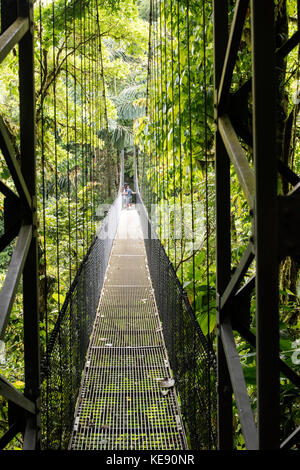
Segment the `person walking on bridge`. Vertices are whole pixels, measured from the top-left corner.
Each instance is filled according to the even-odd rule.
[[[123,209],[127,207],[127,183],[124,183],[122,191],[122,209]]]
[[[132,194],[135,194],[135,192],[133,192],[128,183],[127,186],[126,191],[125,193],[127,197],[127,208],[131,207],[132,201]]]

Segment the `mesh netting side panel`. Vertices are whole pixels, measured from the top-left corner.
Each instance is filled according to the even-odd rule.
[[[172,369],[176,382],[176,387],[180,400],[182,413],[185,424],[189,447],[194,450],[215,448],[216,444],[216,363],[214,353],[210,348],[194,316],[191,306],[160,241],[157,237],[150,222],[145,207],[138,196],[138,209],[140,214],[144,235],[149,269],[155,294],[155,298],[162,322],[164,336]]]
[[[55,450],[68,448],[74,417],[74,413],[86,358],[86,354],[102,287],[113,241],[116,232],[122,200],[118,197],[102,223],[101,228],[81,265],[69,291],[51,335],[47,349],[48,353],[42,361],[42,404],[41,408],[42,430],[42,448]]]

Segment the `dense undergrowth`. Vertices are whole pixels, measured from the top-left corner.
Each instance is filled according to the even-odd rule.
[[[213,81],[213,36],[212,3],[195,1],[181,2],[166,0],[162,2],[152,2],[151,53],[148,69],[149,82],[148,91],[148,114],[135,121],[136,141],[140,149],[139,167],[140,183],[148,210],[154,214],[158,232],[180,279],[184,286],[204,334],[209,335],[213,345],[216,340],[215,192]],[[277,157],[288,165],[296,174],[300,171],[299,117],[299,102],[296,98],[299,88],[299,47],[295,47],[285,60],[280,61],[276,70],[277,106]],[[299,268],[297,261],[287,258],[280,265],[280,344],[281,356],[291,368],[299,370]],[[248,204],[232,166],[231,171],[231,264],[233,273],[238,265],[252,232],[252,223]],[[299,425],[299,398],[296,388],[282,375],[281,380],[281,434],[282,440]],[[251,12],[249,7],[230,92],[235,92],[251,78],[251,35],[250,24]],[[275,7],[276,48],[280,47],[297,29],[297,8],[295,2],[279,0]],[[254,413],[257,406],[255,350],[236,333],[235,337]],[[243,450],[244,443],[236,408],[234,413],[235,447]],[[248,110],[240,124],[245,136],[251,136],[251,114]],[[241,142],[251,166],[253,166],[252,140],[245,138]],[[278,177],[278,194],[287,194],[290,189],[288,183]],[[255,333],[255,300],[253,295],[251,303],[251,331]],[[255,263],[251,263],[245,281],[255,274]],[[234,2],[230,2],[230,21],[233,17]],[[251,92],[246,105],[251,110]],[[183,228],[179,227],[183,219]]]
[[[46,344],[68,289],[101,221],[97,213],[98,204],[112,202],[118,188],[119,151],[125,147],[127,176],[133,177],[132,156],[134,141],[139,148],[138,168],[140,188],[149,212],[156,203],[157,229],[179,278],[184,286],[203,332],[215,345],[216,335],[215,204],[213,97],[213,53],[212,2],[171,0],[153,1],[151,10],[149,0],[91,1],[37,0],[35,10],[35,64],[36,86],[40,280],[41,354],[45,354]],[[282,64],[277,78],[278,100],[278,157],[285,161],[298,175],[300,170],[299,119],[299,50],[297,46]],[[280,335],[281,357],[294,369],[299,369],[299,270],[295,260],[285,259],[280,266]],[[1,373],[22,391],[24,384],[22,304],[22,290],[20,286],[5,337],[5,357],[2,353]],[[11,135],[17,155],[19,142],[18,85],[18,51],[16,47],[1,66],[0,110]],[[233,170],[231,188],[232,270],[237,266],[251,233],[251,219],[248,206]],[[294,388],[286,378],[281,377],[282,436],[288,435],[300,422],[299,399]],[[297,22],[296,1],[277,0],[276,8],[277,48],[296,30]],[[250,28],[248,17],[238,53],[238,62],[234,72],[232,92],[244,83],[251,75],[250,48]],[[241,337],[235,335],[254,412],[256,408],[256,379],[255,352]],[[190,208],[192,203],[194,210],[186,209],[184,237],[173,237],[177,210],[166,211],[165,206]],[[0,254],[0,286],[4,280],[14,243]],[[235,447],[243,450],[244,444],[236,409],[234,410]],[[15,189],[2,155],[0,158],[0,178],[8,186]],[[7,404],[0,399],[0,435],[7,428]],[[149,14],[151,16],[152,56],[148,62]],[[0,195],[0,228],[3,233],[4,197]],[[280,178],[278,184],[280,194],[286,194],[290,189]],[[252,165],[252,151],[249,145],[243,144],[248,158]],[[255,331],[255,307],[253,301],[251,329]],[[21,448],[21,436],[11,444],[13,448]],[[253,264],[247,274],[249,279],[256,271]],[[190,233],[195,229],[197,236],[194,240]],[[232,19],[234,2],[230,2]],[[189,24],[187,29],[187,4]]]

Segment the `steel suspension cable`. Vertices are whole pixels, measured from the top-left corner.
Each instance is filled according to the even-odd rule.
[[[191,98],[191,75],[190,52],[190,2],[191,1],[187,0],[186,15],[187,39],[187,54],[188,76],[188,100],[189,130],[189,140],[190,174],[190,188],[191,210],[192,241],[192,262],[193,284],[193,298],[194,312],[196,312],[196,301],[195,278],[195,249],[194,239],[195,235],[194,212],[194,193],[193,170],[193,158],[192,135],[192,121]]]
[[[69,123],[69,71],[68,67],[69,45],[68,40],[69,36],[68,25],[67,0],[65,0],[64,6],[64,10],[65,44],[65,92],[66,122],[66,133],[67,167],[67,197],[68,227],[68,260],[69,276],[69,280],[68,291],[71,287],[72,281],[72,267],[71,244],[71,208],[70,175],[70,149],[69,144],[70,140]],[[70,319],[68,327],[69,331],[69,366],[68,373],[70,374],[72,350],[72,343],[70,331],[72,322],[72,308],[70,308]],[[69,410],[69,419],[72,419],[72,405],[69,401],[68,412]]]
[[[89,209],[89,194],[88,185],[89,177],[90,145],[91,147],[90,138],[90,72],[90,66],[89,53],[90,41],[89,12],[89,8],[90,4],[87,4],[84,16],[84,30],[86,34],[85,42],[85,137],[85,188],[84,192],[85,196],[85,204],[84,211],[86,215],[86,244],[87,250],[90,245],[89,222],[88,218],[89,214],[88,207]]]
[[[85,231],[85,174],[86,170],[85,159],[85,136],[86,128],[85,124],[86,100],[86,91],[85,62],[85,9],[86,5],[84,1],[80,0],[80,15],[81,19],[80,24],[80,36],[81,46],[80,65],[81,87],[81,109],[82,107],[81,116],[81,191],[82,223],[82,238],[83,254],[86,248]]]
[[[158,130],[159,110],[158,105],[158,95],[157,91],[158,87],[158,39],[157,41],[158,35],[158,0],[154,0],[156,19],[155,23],[154,38],[154,82],[154,111],[155,133],[155,141],[154,164],[154,194],[155,198],[154,200],[154,204],[157,204],[159,200],[158,187],[158,178],[159,178],[157,165],[158,166],[157,159],[158,161],[158,143],[159,139]]]
[[[96,231],[95,222],[95,166],[96,144],[96,124],[97,106],[96,99],[97,101],[96,88],[97,79],[96,70],[96,65],[95,60],[93,57],[92,64],[92,84],[93,88],[92,101],[92,114],[93,118],[92,125],[92,138],[91,175],[91,181],[92,189],[91,187],[92,195],[92,213],[91,222],[92,220],[91,229],[92,235],[93,237]],[[94,49],[93,47],[94,57],[96,57],[97,55],[97,50],[96,37],[97,39],[96,30],[96,19],[92,13],[91,15],[91,21],[94,28],[93,31],[93,41]],[[95,0],[93,3],[93,10],[95,13]]]
[[[102,39],[100,26],[99,9],[99,4],[98,0],[96,0],[97,14],[97,31],[99,38],[99,46],[100,64],[100,68],[102,81],[103,91],[104,113],[106,132],[107,136],[106,155],[106,162],[110,158],[110,154],[112,150],[109,130],[108,113],[107,109],[106,92],[105,78],[104,69],[102,49]],[[111,182],[109,178],[108,185],[108,196],[110,196],[110,186]],[[110,172],[107,174],[110,175]]]
[[[70,178],[70,158],[69,141],[70,137],[69,130],[69,82],[68,59],[68,34],[67,11],[67,0],[65,0],[64,8],[65,10],[65,16],[64,20],[65,28],[65,55],[66,59],[65,64],[65,91],[66,121],[66,131],[67,153],[67,188],[68,210],[68,248],[69,280],[69,289],[72,281],[72,276],[71,237],[71,211]]]
[[[180,46],[181,42],[180,37],[180,0],[177,0],[177,59],[178,75],[177,73],[178,81],[178,136],[179,158],[180,186],[179,192],[180,200],[180,223],[181,227],[180,232],[180,254],[181,258],[180,267],[181,274],[180,278],[182,283],[184,282],[183,271],[183,219],[183,199],[182,195],[183,191],[183,184],[182,161],[182,153],[181,130],[181,65],[180,61],[181,57],[180,52]]]
[[[178,135],[179,157],[180,185],[179,191],[180,197],[180,257],[181,255],[180,264],[180,278],[182,285],[184,282],[184,273],[183,269],[184,251],[183,245],[184,229],[184,219],[183,196],[183,190],[184,192],[183,183],[182,158],[182,140],[181,135],[182,131],[181,114],[182,111],[181,102],[181,51],[180,22],[181,0],[177,0],[177,46],[178,54],[177,59],[178,75]],[[181,314],[180,316],[179,324],[180,336],[180,340],[182,351],[183,354],[184,344],[184,324],[183,319]],[[183,397],[182,395],[183,406],[185,406],[188,400],[187,391],[184,387]],[[184,311],[184,303],[182,298],[181,303],[181,311]]]
[[[172,154],[173,176],[173,226],[174,248],[174,265],[176,268],[177,262],[176,231],[177,212],[176,209],[176,161],[175,138],[175,114],[174,110],[175,104],[174,99],[175,101],[174,80],[174,48],[173,25],[173,0],[170,0],[171,20],[171,27],[170,31],[171,37],[171,77],[172,99]]]
[[[151,76],[151,87],[150,91],[151,95],[151,110],[150,123],[152,134],[153,136],[154,129],[154,125],[156,117],[155,114],[155,105],[156,107],[154,90],[155,78],[155,53],[156,55],[155,46],[155,25],[154,20],[155,12],[154,8],[155,6],[154,1],[156,0],[151,0],[151,4],[152,6],[151,10],[152,14],[151,18],[152,22],[152,36],[153,40],[151,44],[151,68],[150,72]],[[153,189],[155,182],[155,175],[153,175],[153,170],[152,170],[156,146],[156,135],[155,140],[151,139],[150,145],[149,168],[148,200],[148,206],[149,214],[153,198]]]
[[[74,90],[74,149],[75,171],[75,176],[74,180],[75,184],[75,246],[76,268],[77,273],[79,265],[78,258],[78,162],[77,155],[78,157],[77,136],[77,105],[78,97],[77,93],[78,87],[76,71],[76,56],[75,52],[76,48],[76,0],[73,0],[73,52],[74,50],[73,59],[73,68]]]
[[[151,145],[153,146],[153,150],[150,156],[150,176],[151,188],[149,185],[149,192],[150,196],[149,201],[149,210],[153,202],[153,196],[155,199],[156,183],[156,147],[157,143],[156,126],[156,112],[157,114],[156,105],[156,21],[153,20],[153,43],[152,48],[153,52],[152,57],[151,87],[151,91],[152,105],[151,126],[153,138]],[[152,10],[154,19],[156,17],[156,0],[152,0],[153,6]],[[154,203],[157,201],[154,199]]]
[[[91,125],[92,121],[91,110],[91,101],[92,97],[91,92],[91,60],[90,55],[91,43],[92,39],[91,36],[90,13],[91,1],[87,6],[87,24],[86,26],[88,39],[87,48],[87,60],[88,64],[86,73],[87,75],[87,86],[86,93],[87,97],[86,102],[87,100],[86,124],[87,128],[86,151],[86,202],[87,224],[87,247],[89,247],[91,242],[91,218],[89,213],[91,205],[90,181],[91,169],[91,156],[92,146]]]
[[[208,203],[209,199],[208,178],[208,137],[207,108],[207,82],[206,59],[206,49],[207,45],[206,36],[206,0],[202,0],[203,31],[203,78],[204,100],[204,141],[205,163],[205,207],[206,229],[206,269],[207,291],[207,332],[208,330],[207,339],[210,348],[212,348],[210,334],[210,281],[209,258],[209,235],[210,231],[209,222],[209,207]],[[208,403],[209,425],[209,436],[212,436],[211,409],[211,382],[210,378],[211,372],[211,367],[207,367],[208,375]],[[211,439],[209,439],[209,449],[211,449]]]
[[[168,66],[167,43],[167,27],[166,4],[166,0],[165,0],[163,4],[164,6],[163,10],[164,24],[164,62],[165,66],[164,71],[165,82],[164,80],[165,90],[165,123],[166,127],[165,131],[166,151],[166,180],[165,199],[167,202],[167,206],[164,212],[164,221],[165,231],[167,228],[167,248],[168,258],[170,255],[170,223],[169,216],[170,218],[169,195],[169,154],[168,156],[169,148],[168,141],[169,137],[168,126],[168,116],[169,112],[168,99],[168,94],[167,92],[168,88],[167,84],[168,74]]]
[[[53,84],[53,115],[54,137],[54,147],[55,169],[55,202],[56,224],[56,253],[57,275],[57,310],[59,313],[61,309],[60,294],[60,246],[59,207],[58,200],[59,202],[58,181],[58,164],[57,141],[57,112],[56,89],[57,58],[55,52],[55,28],[56,24],[55,9],[55,2],[52,0],[52,39],[53,43],[52,48],[53,72],[54,77]],[[58,333],[59,353],[59,382],[58,386],[60,390],[61,396],[63,396],[62,381],[63,372],[62,371],[61,332],[60,328]],[[62,442],[62,430],[63,408],[62,399],[59,406],[60,413],[59,434],[59,448],[61,448]]]
[[[94,197],[93,186],[95,175],[94,160],[97,123],[102,120],[102,109],[107,107],[104,99],[96,94],[97,68],[104,69],[101,54],[93,52],[101,38],[97,33],[97,23],[93,19],[95,0],[88,5],[81,0],[63,1],[60,8],[54,0],[49,5],[48,12],[41,0],[39,4],[39,60],[41,89],[37,93],[39,101],[37,120],[40,132],[41,188],[43,260],[44,294],[43,300],[45,317],[46,351],[42,364],[43,390],[43,444],[61,449],[65,445],[67,437],[65,431],[73,418],[74,394],[80,378],[83,348],[86,338],[86,311],[89,311],[90,303],[96,304],[96,299],[91,300],[86,294],[87,280],[92,274],[89,266],[85,268],[86,257],[79,270],[78,265],[85,246],[89,244],[93,233]],[[51,15],[51,40],[43,38],[43,12]],[[76,278],[71,283],[73,265],[76,258]],[[93,261],[97,279],[101,273]],[[51,83],[45,91],[46,77]],[[47,227],[49,212],[53,219]],[[100,86],[105,94],[104,78]],[[99,287],[96,282],[94,292],[98,292]],[[46,261],[49,255],[52,265]],[[47,110],[44,100],[47,96]],[[48,286],[48,276],[52,284]],[[106,108],[106,126],[108,121]],[[72,241],[76,243],[75,250]]]
[[[149,23],[148,49],[147,79],[146,98],[146,118],[150,119],[150,123],[148,125],[153,121],[153,107],[150,101],[150,92],[152,94],[150,87],[152,83],[153,76],[152,75],[153,54],[152,37],[153,15],[153,0],[150,0]],[[143,156],[142,173],[142,181],[143,183],[141,187],[142,191],[144,186],[146,186],[147,195],[143,193],[144,198],[146,195],[146,205],[149,211],[150,198],[151,178],[151,171],[150,174],[150,180],[148,185],[147,180],[145,164],[146,157],[145,140],[144,142]],[[150,162],[152,159],[152,139],[149,144],[149,156]]]
[[[90,44],[89,57],[89,87],[90,91],[89,98],[89,123],[90,137],[89,166],[89,172],[88,183],[90,195],[89,212],[88,212],[90,220],[89,241],[89,247],[91,243],[93,238],[93,196],[92,173],[93,151],[94,134],[93,129],[93,115],[94,95],[93,72],[93,56],[92,52],[93,50],[94,38],[92,32],[92,9],[93,1],[89,5],[89,35],[90,39],[89,44]]]
[[[194,199],[193,164],[192,130],[192,120],[191,97],[191,75],[190,52],[190,2],[191,1],[187,0],[186,9],[186,26],[187,48],[187,56],[188,78],[188,118],[189,140],[189,149],[190,181],[190,190],[191,212],[191,224],[192,232],[191,230],[192,242],[192,275],[193,297],[193,311],[195,315],[197,308],[196,303],[195,276],[195,253],[194,246],[195,248],[194,239],[195,235],[194,212]],[[196,376],[196,332],[197,331],[193,330],[192,341],[193,346],[193,350],[192,365],[191,363],[193,378],[193,382],[195,382]],[[196,410],[196,405],[193,401],[193,413],[195,416]]]
[[[101,68],[100,47],[100,37],[98,33],[98,9],[97,0],[96,1],[96,46],[97,56],[96,54],[97,60],[97,76],[101,78]],[[103,127],[102,99],[103,91],[103,83],[101,80],[98,87],[98,106],[99,110],[98,115],[98,128],[100,132]],[[100,151],[100,145],[99,147],[99,153]]]
[[[160,62],[159,75],[160,81],[159,85],[160,89],[160,100],[161,104],[160,109],[160,141],[159,164],[159,178],[160,196],[160,200],[164,205],[165,195],[165,184],[164,177],[165,179],[164,168],[164,106],[164,102],[163,79],[164,75],[163,70],[163,34],[162,27],[163,17],[162,4],[164,0],[159,0],[159,42]],[[163,234],[162,230],[164,227],[164,212],[162,215],[163,206],[159,205],[159,216],[160,238],[161,240]]]
[[[49,363],[48,349],[49,341],[48,305],[48,277],[47,254],[46,216],[46,177],[45,173],[46,169],[45,154],[45,144],[44,125],[45,127],[44,109],[42,91],[42,85],[44,81],[44,74],[46,73],[43,67],[43,48],[42,5],[42,0],[39,0],[39,38],[40,46],[39,44],[40,58],[40,101],[41,116],[40,120],[41,132],[41,145],[42,189],[42,210],[43,244],[44,281],[43,286],[44,307],[45,329],[45,341],[46,343],[45,348],[46,366],[48,371]],[[46,410],[46,442],[48,447],[49,441],[49,408],[47,405]],[[46,379],[46,387],[45,400],[47,404],[49,402],[50,392],[49,375],[47,372]]]

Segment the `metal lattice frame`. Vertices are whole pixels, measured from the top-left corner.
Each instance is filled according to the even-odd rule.
[[[9,189],[4,183],[0,181],[0,191],[5,195],[5,232],[0,238],[0,249],[2,250],[17,236],[17,241],[0,295],[0,337],[5,339],[5,333],[21,276],[23,275],[24,348],[25,374],[25,389],[23,395],[2,377],[0,377],[0,394],[9,401],[9,429],[0,440],[0,448],[4,447],[17,433],[22,432],[24,436],[23,449],[38,449],[40,441],[40,414],[39,409],[40,387],[39,356],[38,274],[37,262],[36,205],[35,110],[34,86],[33,45],[33,2],[29,0],[1,0],[1,16],[0,61],[4,60],[14,47],[19,46],[20,137],[20,155],[16,155],[6,126],[2,117],[0,117],[0,147],[18,194]]]
[[[274,23],[274,4],[273,0],[259,1],[237,0],[229,37],[228,32],[228,0],[214,0],[215,113],[216,175],[217,199],[216,203],[217,223],[217,246],[218,370],[218,449],[231,449],[233,445],[232,420],[232,391],[239,413],[241,426],[247,449],[274,449],[291,447],[299,437],[299,427],[280,447],[280,394],[279,373],[281,372],[299,387],[300,379],[288,366],[279,359],[278,269],[279,261],[287,256],[299,257],[299,178],[290,170],[277,162],[275,146],[276,138],[275,105],[275,76],[276,56],[285,57],[299,42],[299,31],[275,54]],[[253,234],[236,270],[231,276],[230,205],[230,162],[234,168],[248,203],[253,222]],[[237,332],[256,348],[257,382],[257,427],[254,419],[240,362],[236,347],[233,330]],[[230,93],[232,77],[245,20],[250,5],[251,19],[252,55],[252,80],[247,81],[235,94]],[[254,171],[250,166],[239,139],[244,137],[241,112],[252,89],[252,98]],[[288,196],[277,196],[277,170],[284,174],[295,188]],[[256,336],[250,330],[250,295],[255,287],[256,293]],[[255,257],[257,275],[240,287],[246,273]]]

